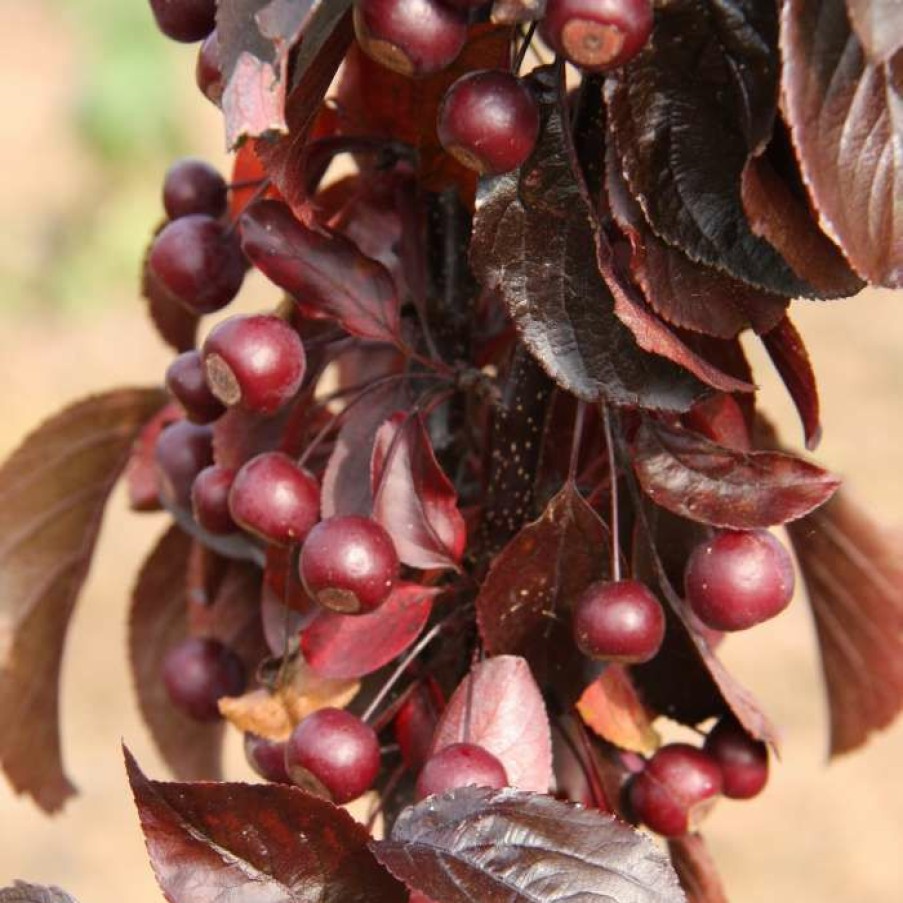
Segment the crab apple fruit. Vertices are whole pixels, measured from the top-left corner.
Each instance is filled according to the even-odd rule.
[[[197,523],[207,531],[214,534],[228,534],[236,531],[238,527],[231,515],[229,508],[229,494],[235,478],[235,470],[215,464],[204,468],[196,477],[191,489],[192,512]]]
[[[704,815],[722,790],[722,775],[718,763],[706,753],[688,744],[676,743],[661,747],[648,762],[644,770],[634,776],[628,786],[628,805],[634,817],[655,832],[666,837],[677,837],[686,834]]]
[[[223,82],[223,77],[220,65],[220,56],[218,35],[216,29],[204,40],[199,49],[195,70],[195,79],[198,88],[207,99],[217,107],[221,104],[224,87]]]
[[[665,615],[658,600],[645,584],[635,580],[621,580],[614,582],[601,581],[590,585],[579,597],[573,611],[573,632],[576,644],[582,653],[591,658],[626,663],[638,663],[648,661],[656,655],[661,645],[665,630]]]
[[[160,31],[173,40],[184,43],[191,43],[202,40],[213,31],[216,23],[216,0],[150,0],[150,5]]]
[[[244,734],[243,747],[246,759],[251,768],[261,777],[270,782],[286,784],[291,783],[285,764],[285,751],[286,743],[269,739],[249,732]]]
[[[227,204],[227,187],[224,178],[214,167],[202,160],[191,158],[184,158],[173,163],[165,174],[163,186],[163,203],[168,217],[172,220],[194,214],[204,214],[217,218],[225,212]]]
[[[469,73],[458,79],[447,91],[439,110],[437,128],[438,136],[444,148],[464,165],[482,174],[495,175],[516,169],[530,156],[535,145],[540,125],[539,108],[530,90],[520,79],[508,72],[493,70],[483,70]]]
[[[463,47],[467,36],[467,20],[463,14],[437,0],[357,0],[354,7],[354,27],[360,47],[373,59],[391,70],[410,76],[420,76],[444,70],[456,59]]]
[[[229,495],[229,510],[234,520],[243,528],[276,545],[287,545],[303,541],[319,519],[319,504],[320,490],[316,478],[287,455],[280,452],[264,452],[247,461],[236,474]]]
[[[159,481],[161,502],[179,508],[190,508],[192,486],[198,474],[206,467],[213,463],[212,432],[209,426],[198,425],[182,420],[165,427],[157,439],[154,451],[155,461]]]
[[[214,421],[225,412],[225,406],[214,396],[206,382],[203,363],[199,351],[191,350],[182,353],[171,362],[166,372],[165,383],[170,393],[185,411],[188,419],[195,423],[204,424]]]
[[[322,708],[307,716],[295,727],[286,744],[285,761],[288,773],[294,783],[310,791],[331,798],[336,804],[343,804],[357,798],[369,789],[375,780],[380,768],[380,751],[377,736],[372,728],[356,716],[338,708]]]
[[[211,313],[224,307],[237,295],[245,277],[245,265],[238,236],[219,220],[204,214],[192,214],[172,221],[161,230],[152,243],[148,258],[148,266],[166,289],[187,308],[197,314]]]
[[[203,344],[202,355],[208,385],[215,396],[226,406],[238,405],[254,413],[273,414],[288,403],[297,393],[304,377],[306,362],[303,344],[296,330],[280,317],[272,315],[233,316],[215,326]]]
[[[245,690],[245,672],[243,664],[235,652],[216,639],[192,637],[172,648],[164,658],[162,669],[163,682],[173,704],[194,719],[200,721],[210,721],[220,719],[218,700],[223,697],[240,695]]]
[[[635,56],[647,42],[653,26],[653,10],[651,0],[548,0],[545,15],[540,26],[541,34],[546,43],[569,62],[586,71],[602,71],[622,66]]]
[[[437,795],[456,788],[473,785],[498,789],[508,785],[508,778],[505,768],[498,758],[481,746],[471,743],[452,743],[442,748],[427,759],[417,779],[415,793],[415,799],[420,800],[431,795]]]
[[[685,572],[685,590],[688,603],[699,619],[709,627],[723,631],[744,630],[775,616],[785,609],[793,596],[795,580],[792,558],[783,545],[766,530],[720,532],[712,539],[697,546],[690,555]]]
[[[390,593],[399,569],[399,560],[392,539],[385,529],[372,519],[358,516],[338,516],[321,521],[311,530],[304,543],[299,560],[299,575],[308,594],[324,607],[346,614],[366,613],[374,610],[384,602]]]
[[[724,796],[735,799],[749,799],[759,794],[767,783],[769,766],[767,744],[752,738],[732,716],[725,716],[715,725],[706,738],[703,748],[720,766],[722,775],[722,792]]]

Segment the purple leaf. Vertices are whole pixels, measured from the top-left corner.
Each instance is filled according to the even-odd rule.
[[[898,48],[903,45],[903,6],[896,0],[846,0],[847,9],[854,29],[870,60],[877,64],[887,62]]]
[[[454,486],[442,470],[436,459],[421,413],[397,414],[384,423],[376,434],[371,465],[371,481],[373,496],[373,516],[391,535],[402,563],[421,569],[442,568],[457,568],[466,547],[466,525],[457,505],[457,496]]]
[[[197,783],[165,783],[147,779],[126,749],[126,765],[151,863],[160,886],[169,903],[223,903],[228,900],[287,901],[294,903],[406,903],[405,890],[379,864],[367,848],[368,832],[344,811],[326,801],[290,786],[275,784]]]
[[[468,786],[404,811],[394,825],[391,839],[371,844],[378,859],[409,886],[442,903],[468,903],[499,900],[508,903],[612,903],[681,903],[684,899],[676,876],[664,855],[650,839],[610,815],[559,801],[549,797],[506,789],[496,791]]]
[[[296,219],[288,207],[278,201],[266,200],[257,202],[244,212],[241,218],[242,247],[249,258],[270,280],[293,295],[306,308],[336,319],[352,335],[392,343],[399,341],[400,323],[400,305],[391,275],[382,264],[366,256],[347,238],[337,233],[309,228]]]
[[[818,637],[830,711],[832,757],[863,746],[871,733],[889,726],[903,705],[903,536],[881,529],[843,489],[825,507],[788,526],[813,613]]]
[[[728,899],[713,859],[701,835],[697,833],[691,833],[681,837],[668,840],[668,847],[672,863],[687,896],[688,903],[728,903]]]
[[[839,245],[856,271],[870,282],[893,287],[903,286],[903,168],[900,164],[903,121],[899,58],[882,65],[870,63],[850,25],[844,0],[789,0],[782,8],[781,46],[783,58],[782,89],[786,114],[804,178],[823,230]]]
[[[57,811],[75,790],[63,769],[58,717],[60,668],[68,624],[90,564],[107,498],[128,460],[133,443],[144,424],[166,403],[165,393],[157,389],[119,389],[73,404],[30,434],[0,469],[0,614],[3,638],[0,654],[0,724],[0,761],[16,793],[28,793],[45,812]]]
[[[77,903],[74,897],[54,886],[42,886],[30,884],[18,880],[10,887],[0,888],[0,903]]]
[[[327,611],[322,612],[301,634],[301,648],[305,659],[317,675],[330,678],[357,678],[373,672],[387,664],[407,649],[418,637],[429,619],[433,600],[439,589],[408,583],[400,583],[394,587],[388,599],[375,611],[362,615],[344,615]]]
[[[546,793],[552,782],[552,757],[549,721],[543,697],[526,661],[518,656],[503,655],[490,657],[475,667],[456,689],[442,715],[433,737],[432,752],[436,752],[453,743],[468,742],[480,745],[497,757],[504,766],[511,785],[520,789]]]
[[[827,501],[839,486],[839,479],[818,467],[792,455],[771,451],[747,452],[718,445],[698,434],[646,418],[640,427],[634,441],[633,466],[644,492],[657,504],[680,516],[717,527],[744,530],[767,527],[798,519]]]

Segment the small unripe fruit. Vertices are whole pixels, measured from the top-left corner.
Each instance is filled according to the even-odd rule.
[[[233,651],[217,640],[209,638],[189,638],[170,650],[164,658],[162,676],[165,687],[174,705],[197,721],[214,721],[220,718],[217,702],[221,697],[241,695],[245,687],[245,674],[242,662]]]
[[[172,220],[194,214],[204,214],[217,218],[225,212],[227,204],[227,185],[221,174],[213,167],[204,161],[186,157],[172,164],[165,175],[163,187],[163,203],[168,217]]]
[[[708,734],[703,749],[720,765],[723,782],[722,792],[727,797],[735,799],[749,799],[759,794],[766,785],[768,778],[768,750],[766,744],[751,737],[734,718],[725,715]]]
[[[199,49],[196,65],[195,76],[197,85],[202,94],[216,106],[220,106],[224,89],[222,72],[220,66],[220,60],[219,43],[217,31],[213,30],[204,40]]]
[[[231,469],[214,464],[202,470],[195,479],[191,491],[192,508],[195,519],[201,527],[213,534],[227,534],[237,531],[238,527],[231,515],[229,508],[229,495],[236,473]]]
[[[189,420],[195,423],[206,424],[218,419],[225,411],[225,406],[214,396],[206,382],[203,364],[199,352],[194,349],[181,354],[173,360],[166,371],[165,382],[170,393],[183,408]]]
[[[455,743],[444,747],[430,757],[423,766],[416,783],[415,797],[419,800],[431,795],[436,795],[460,787],[474,785],[498,789],[508,785],[508,777],[504,767],[497,757],[481,746],[470,743]]]
[[[201,470],[213,463],[212,432],[208,426],[202,426],[181,420],[166,427],[159,436],[154,449],[155,461],[159,481],[161,502],[175,508],[189,509],[191,504],[191,487]]]

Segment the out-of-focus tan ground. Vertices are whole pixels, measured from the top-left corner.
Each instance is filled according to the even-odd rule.
[[[722,802],[705,828],[734,903],[898,903],[903,893],[903,725],[876,737],[866,749],[828,767],[825,763],[826,725],[811,625],[802,597],[778,620],[725,643],[724,656],[784,730],[783,762],[775,764],[771,785],[760,799],[747,803]],[[17,878],[64,886],[83,903],[149,903],[162,899],[151,876],[121,764],[119,741],[124,738],[149,774],[163,777],[162,766],[135,711],[124,652],[125,614],[131,579],[144,553],[164,525],[158,516],[129,516],[119,494],[112,504],[88,584],[73,624],[64,667],[63,725],[67,766],[82,792],[59,817],[48,820],[0,782],[0,887]],[[2,266],[39,271],[54,247],[52,226],[84,200],[85,185],[102,186],[102,176],[66,127],[84,47],[54,3],[0,1],[0,106],[3,110],[0,145]],[[808,341],[822,385],[825,432],[820,459],[843,474],[887,524],[903,524],[903,297],[874,291],[852,302],[796,305],[797,322]],[[117,384],[145,384],[161,376],[169,356],[145,324],[133,283],[106,280],[102,287],[84,283],[85,295],[103,291],[111,301],[60,314],[36,291],[14,308],[0,308],[0,364],[3,388],[0,454],[6,455],[26,431],[70,399]],[[198,154],[217,155],[220,142],[215,116],[191,95],[190,52],[174,57],[189,99],[184,103]],[[799,434],[792,411],[761,355],[756,358],[767,402],[790,438]],[[235,745],[228,756],[231,776],[247,776]],[[155,192],[162,171],[148,173],[149,192]],[[137,264],[141,240],[130,251]]]

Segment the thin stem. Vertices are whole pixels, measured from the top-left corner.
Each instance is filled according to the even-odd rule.
[[[611,543],[611,570],[612,580],[616,582],[621,580],[619,533],[618,474],[609,407],[603,404],[602,409],[604,433],[606,442],[610,479],[610,490],[611,508],[610,521]]]
[[[375,804],[369,813],[366,823],[366,830],[371,833],[376,820],[383,809],[386,801],[394,791],[404,774],[406,767],[405,762],[400,762],[393,771],[387,781]]]
[[[568,478],[570,482],[574,482],[576,478],[581,444],[584,430],[586,405],[584,401],[578,400],[573,431],[568,473]]]
[[[523,63],[528,49],[531,47],[534,34],[538,23],[533,21],[525,33],[517,54],[512,64],[512,73],[518,74]]]
[[[237,227],[239,219],[250,206],[266,194],[272,183],[270,178],[264,178],[249,199],[232,219],[224,237],[230,238]]]
[[[442,360],[437,358],[436,359],[422,355],[405,342],[400,339],[397,344],[398,350],[406,357],[410,360],[420,364],[430,370],[441,375],[448,377],[452,376],[455,372],[454,368]]]
[[[269,180],[267,176],[255,179],[248,179],[236,181],[228,184],[227,189],[232,191],[245,189],[259,186]]]

